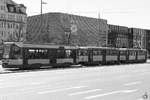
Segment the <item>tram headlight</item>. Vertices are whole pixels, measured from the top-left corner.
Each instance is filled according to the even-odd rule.
[[[4,58],[9,58],[9,55],[4,55]]]

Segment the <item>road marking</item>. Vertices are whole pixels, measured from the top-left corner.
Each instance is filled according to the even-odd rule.
[[[78,89],[88,87],[86,86],[78,86],[74,87],[64,88],[59,89],[51,90],[46,91],[38,92],[38,94],[44,94],[51,93],[64,91],[74,89]]]
[[[91,82],[100,81],[102,79],[98,78],[94,78],[96,79],[92,79],[80,81],[81,82],[85,82],[83,83],[87,82]]]
[[[9,85],[4,85],[1,87],[0,88],[0,89],[7,88],[12,88],[21,86],[25,86],[27,84],[7,84]]]
[[[124,86],[130,86],[140,84],[143,82],[137,81],[135,82],[133,82],[124,84]]]
[[[44,84],[44,82],[32,82],[31,85],[39,85]]]
[[[150,71],[145,71],[140,74],[141,75],[150,74]]]
[[[130,93],[138,91],[138,89],[133,89],[135,90],[126,90],[114,91],[110,92],[97,95],[90,96],[88,97],[83,98],[85,99],[92,99],[96,98],[110,95],[114,94],[125,93]]]
[[[90,90],[78,92],[69,94],[69,96],[79,95],[89,93],[99,91],[103,90],[101,89],[92,89],[94,90]]]
[[[0,79],[0,83],[2,81],[7,81],[9,79]]]

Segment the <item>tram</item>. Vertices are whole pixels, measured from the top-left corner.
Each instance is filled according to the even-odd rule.
[[[22,69],[31,68],[38,68],[42,66],[56,66],[54,67],[63,66],[67,66],[75,63],[76,61],[76,49],[75,47],[67,46],[50,45],[32,44],[26,44],[20,43],[8,42],[4,44],[4,52],[3,56],[2,65],[4,68],[24,68]]]
[[[100,47],[79,47],[78,52],[78,56],[79,54],[78,60],[77,58],[78,63],[87,65],[96,64],[104,65],[109,64],[116,64],[133,63],[142,63],[146,62],[147,58],[147,51],[144,49],[136,49],[120,48],[116,48]]]
[[[7,68],[19,68],[23,69],[30,68],[39,68],[43,66],[56,67],[63,67],[80,64],[83,65],[95,65],[114,64],[133,63],[142,63],[146,62],[147,58],[147,51],[144,49],[136,49],[118,48],[100,47],[88,46],[84,47],[68,46],[57,45],[39,44],[29,44],[17,42],[6,42],[4,45],[3,56],[2,63],[2,67]]]

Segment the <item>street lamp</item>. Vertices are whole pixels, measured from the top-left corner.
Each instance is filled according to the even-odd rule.
[[[41,0],[41,16],[43,12],[43,4],[47,4],[48,3],[44,2]]]
[[[100,33],[102,28],[103,31],[103,28],[101,26],[101,22],[103,25],[107,24],[102,21],[101,20],[100,11],[98,14],[98,34],[102,34]],[[104,46],[107,47],[108,41],[108,32],[104,31],[107,33],[103,33],[107,36],[105,38],[106,40],[105,41],[107,42],[103,43],[105,44],[100,46]],[[99,42],[98,45],[99,47]],[[106,26],[105,25],[105,27],[106,27]]]

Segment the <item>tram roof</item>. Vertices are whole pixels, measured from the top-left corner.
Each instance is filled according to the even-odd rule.
[[[135,48],[131,48],[127,50],[141,50],[146,51],[146,49],[141,49]]]
[[[119,48],[119,50],[137,50],[140,51],[138,50],[146,51],[146,49],[142,49],[134,48]]]
[[[33,44],[29,43],[15,42],[4,42],[4,44],[8,44],[13,45],[13,44],[19,47],[26,48],[44,48],[42,49],[47,48],[52,48],[50,49],[54,48],[52,49],[62,48],[60,47],[67,49],[78,49],[76,48],[83,49],[111,49],[114,50],[112,49],[126,50],[142,50],[146,51],[146,49],[142,49],[130,48],[118,48],[104,47],[90,46],[78,46],[80,47],[76,46],[67,46],[61,45],[47,44]]]
[[[13,44],[19,47],[26,48],[55,48],[53,49],[58,48],[62,48],[60,47],[67,49],[75,49],[75,47],[73,46],[69,46],[57,45],[43,44],[31,44],[27,43],[15,42],[6,42],[3,44],[8,44],[13,45]]]
[[[105,47],[92,46],[82,46],[78,48],[83,49],[119,49],[117,48]]]

